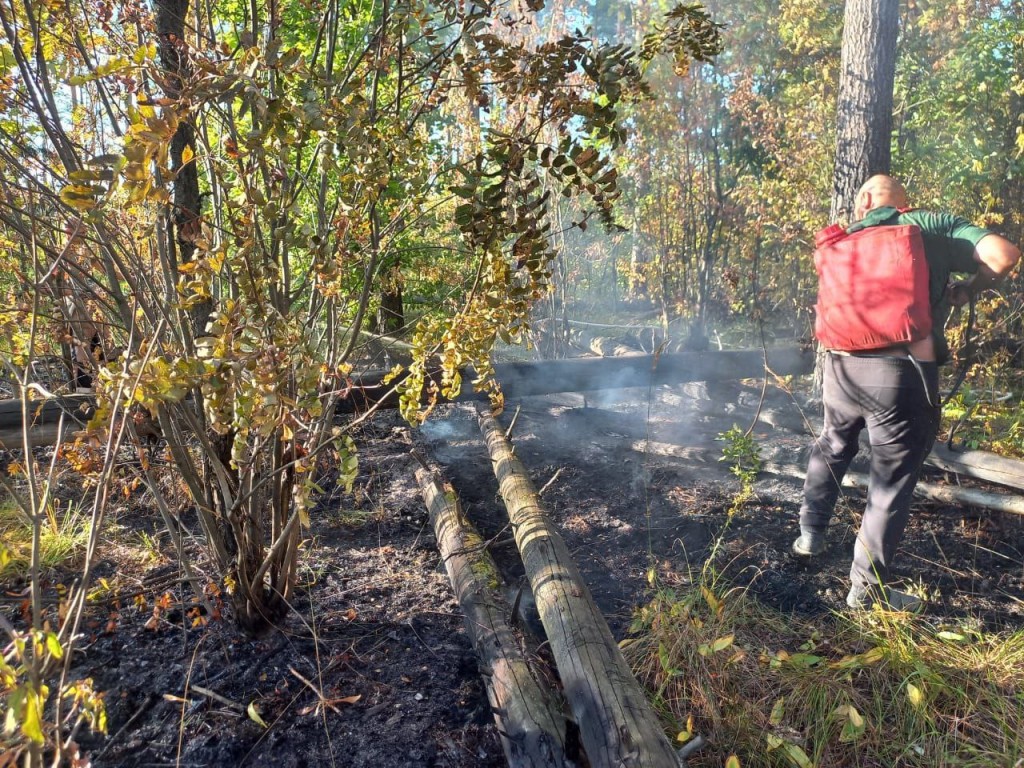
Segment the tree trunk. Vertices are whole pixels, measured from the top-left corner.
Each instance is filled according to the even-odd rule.
[[[485,413],[479,419],[516,540],[555,661],[571,713],[578,724],[584,750],[592,768],[678,768],[680,762],[629,667],[571,557],[568,548],[542,508],[524,467],[514,454],[497,421]]]
[[[925,463],[930,466],[946,471],[1024,491],[1024,461],[1005,457],[985,451],[976,450],[960,451],[951,451],[945,444],[937,443]]]
[[[405,325],[405,319],[403,301],[401,268],[399,260],[396,255],[384,271],[384,277],[382,284],[377,322],[377,330],[380,335],[391,335],[401,332]]]
[[[171,169],[175,174],[173,185],[173,206],[168,233],[168,253],[177,255],[174,260],[178,265],[193,262],[196,248],[195,243],[201,231],[201,200],[196,159],[195,127],[189,117],[179,122],[170,147]],[[184,86],[192,76],[193,72],[185,39],[185,22],[190,0],[157,0],[154,4],[161,63],[166,72],[164,90],[167,98],[177,101],[180,97]],[[207,300],[199,303],[190,310],[193,337],[203,336],[212,307],[212,301]],[[193,159],[185,162],[186,150]]]
[[[955,486],[942,485],[918,481],[913,492],[918,497],[945,503],[977,507],[1014,514],[1024,515],[1024,498],[1018,495],[1002,494]],[[805,479],[807,474],[801,466],[768,462],[763,465],[763,471],[768,473]],[[868,487],[869,475],[857,472],[846,472],[842,482],[842,486],[863,489]]]
[[[629,387],[646,387],[695,381],[715,381],[762,377],[766,375],[762,350],[690,352],[673,354],[558,360],[536,362],[495,364],[495,375],[506,397],[523,397],[564,392],[582,392]],[[398,398],[394,388],[400,380],[384,383],[388,372],[368,373],[354,380],[350,391],[338,404],[338,413],[360,412],[375,407],[397,408]],[[780,376],[806,374],[812,372],[813,354],[795,347],[778,347],[767,350],[768,366],[772,374]],[[464,390],[457,400],[484,400],[488,395]],[[465,371],[463,377],[466,383],[476,377],[472,371]],[[427,375],[439,381],[436,371]]]
[[[565,744],[566,720],[559,712],[553,693],[539,684],[532,673],[527,658],[508,623],[510,609],[498,595],[498,570],[482,539],[464,515],[454,491],[434,474],[422,469],[416,471],[416,477],[429,512],[440,552],[464,617],[464,624],[480,662],[491,708],[510,768],[553,768],[566,766]]]
[[[891,147],[893,96],[899,14],[898,0],[848,0],[845,7],[837,122],[837,139],[833,181],[831,221],[851,218],[856,191],[873,174],[889,172],[891,164]]]

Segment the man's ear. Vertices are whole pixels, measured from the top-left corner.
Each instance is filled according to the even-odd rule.
[[[867,212],[871,209],[872,197],[871,192],[867,190],[860,190],[855,198],[854,213],[855,220],[859,220],[863,218]]]

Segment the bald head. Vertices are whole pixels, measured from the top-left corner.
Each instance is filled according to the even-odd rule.
[[[907,199],[906,192],[902,184],[888,175],[878,174],[868,179],[859,190],[855,199],[854,214],[856,220],[862,219],[868,211],[876,208],[888,206],[899,208],[907,208]]]

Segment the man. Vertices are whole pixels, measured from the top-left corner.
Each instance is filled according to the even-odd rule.
[[[801,535],[793,544],[794,553],[808,558],[818,555],[826,548],[826,530],[840,491],[841,480],[858,450],[858,436],[867,427],[871,450],[869,489],[862,524],[856,540],[847,605],[858,610],[877,604],[896,610],[914,610],[921,600],[886,586],[893,559],[907,523],[912,494],[925,458],[931,450],[939,423],[938,366],[950,357],[942,329],[951,309],[997,283],[1011,271],[1021,256],[1018,248],[1003,238],[953,215],[921,210],[907,210],[907,194],[900,183],[886,175],[872,176],[855,196],[855,228],[914,224],[920,228],[928,270],[928,295],[932,316],[932,331],[926,338],[871,350],[828,349],[823,359],[824,428],[811,449],[800,516]],[[973,273],[972,278],[955,285],[948,284],[952,272]]]

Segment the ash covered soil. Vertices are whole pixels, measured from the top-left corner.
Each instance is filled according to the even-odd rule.
[[[413,428],[385,413],[360,428],[361,474],[351,495],[324,477],[325,494],[314,514],[294,609],[274,631],[255,639],[238,635],[229,619],[191,627],[187,590],[177,582],[177,565],[168,559],[146,565],[126,560],[112,544],[103,551],[100,575],[119,585],[120,599],[97,604],[72,671],[106,693],[110,736],[79,739],[96,766],[387,766],[395,768],[503,766],[504,760],[478,670],[415,480],[410,448],[419,447],[454,485],[469,516],[487,540],[513,591],[521,583],[522,570],[472,406],[446,406],[422,428]],[[762,474],[755,487],[756,497],[729,521],[727,514],[738,486],[721,456],[720,432],[752,424],[761,448],[777,463],[802,465],[811,433],[794,396],[771,390],[759,410],[760,388],[732,384],[615,391],[597,398],[569,395],[512,402],[500,420],[507,428],[518,405],[512,438],[542,497],[617,638],[626,635],[633,610],[645,601],[650,567],[667,583],[687,583],[714,550],[715,568],[769,606],[827,622],[842,608],[862,493],[850,490],[833,523],[828,551],[813,568],[790,555],[803,483],[794,477]],[[932,593],[928,616],[938,624],[969,619],[992,629],[1024,626],[1023,520],[1017,516],[917,501],[896,571],[906,583],[925,585]],[[142,500],[118,521],[128,536],[159,535],[158,517]],[[174,598],[155,622],[152,605],[164,594]],[[265,726],[248,716],[251,703]]]

